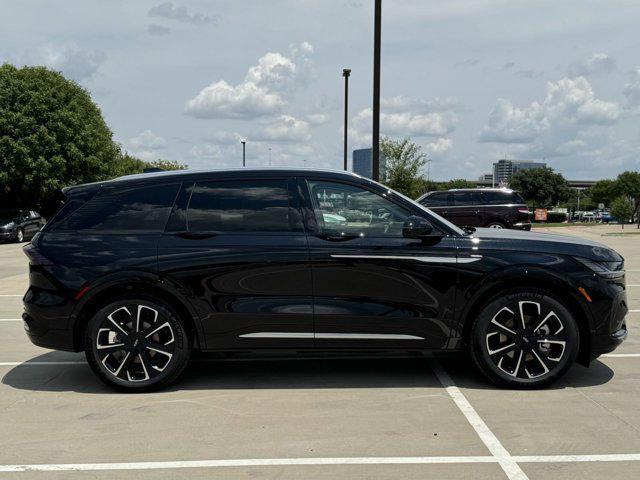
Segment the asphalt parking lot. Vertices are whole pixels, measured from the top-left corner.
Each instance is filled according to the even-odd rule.
[[[547,390],[522,392],[497,389],[487,384],[464,359],[331,360],[214,362],[206,359],[192,363],[181,382],[166,391],[151,394],[121,395],[102,385],[84,362],[84,355],[49,351],[33,346],[23,333],[21,297],[27,287],[27,261],[17,244],[0,245],[0,478],[68,479],[79,478],[339,478],[471,478],[640,479],[640,235],[610,236],[619,226],[554,228],[552,232],[578,235],[606,243],[626,258],[630,337],[617,351],[594,362],[589,369],[576,365],[562,381]]]

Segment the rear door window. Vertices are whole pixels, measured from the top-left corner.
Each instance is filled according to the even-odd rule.
[[[228,180],[200,182],[195,184],[187,210],[187,223],[189,231],[210,232],[302,232],[301,217],[291,205],[287,179],[260,179],[258,180]]]
[[[448,192],[436,192],[429,195],[422,199],[420,203],[425,206],[430,207],[446,206],[451,204],[450,193]]]
[[[454,192],[454,205],[458,206],[479,205],[483,203],[481,199],[480,192],[472,191],[460,191],[458,192]]]
[[[78,231],[87,230],[99,232],[117,233],[140,232],[159,232],[163,231],[180,184],[164,184],[141,187],[120,189],[113,191],[108,191],[95,196],[65,218],[55,225],[54,230],[69,230]]]

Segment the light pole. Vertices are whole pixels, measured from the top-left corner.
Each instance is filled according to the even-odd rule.
[[[372,149],[372,176],[375,181],[379,181],[380,165],[380,140],[379,136],[380,116],[380,67],[381,45],[381,0],[375,0],[374,31],[373,93],[373,113],[372,138],[373,142]]]
[[[348,145],[348,84],[351,69],[343,69],[343,76],[345,80],[344,120],[344,170],[347,171],[348,167],[347,165],[348,161],[348,155],[347,151]]]
[[[269,166],[271,166],[271,154],[272,148],[270,147],[268,148],[269,154]]]
[[[243,156],[242,155],[243,161],[243,167],[247,166],[246,165],[245,148],[246,144],[246,140],[242,140],[241,142],[242,146]]]

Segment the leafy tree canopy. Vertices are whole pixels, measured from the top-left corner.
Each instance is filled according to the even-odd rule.
[[[383,183],[387,185],[391,188],[414,199],[422,193],[423,181],[418,171],[426,164],[426,155],[421,151],[421,147],[414,143],[409,139],[395,140],[385,137],[380,141],[380,153],[381,157],[386,159],[386,168]]]
[[[550,168],[546,167],[544,168],[520,170],[513,175],[509,182],[510,187],[520,192],[526,201],[532,203],[534,207],[551,207],[568,198],[569,194],[569,190],[567,182],[561,174],[555,172]]]
[[[40,208],[47,215],[58,204],[63,186],[102,180],[130,173],[141,172],[148,164],[127,154],[122,154],[102,116],[101,111],[91,99],[89,93],[74,82],[44,67],[27,67],[17,68],[7,63],[0,67],[0,202],[3,206]],[[159,161],[155,163],[163,168],[179,168],[175,162]]]
[[[606,179],[598,181],[595,185],[590,188],[588,193],[591,199],[596,203],[602,203],[606,205],[610,205],[613,200],[618,196],[618,186],[615,180]]]
[[[623,224],[628,222],[631,218],[634,212],[634,205],[632,201],[627,196],[623,195],[613,200],[611,207],[611,213],[619,222]]]

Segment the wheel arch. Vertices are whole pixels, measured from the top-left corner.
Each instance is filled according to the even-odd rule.
[[[590,314],[583,304],[583,300],[578,295],[578,287],[570,280],[557,273],[538,267],[522,267],[498,272],[488,277],[480,284],[467,293],[462,303],[464,306],[458,316],[460,320],[460,338],[464,346],[469,344],[474,316],[474,312],[478,312],[488,301],[502,292],[522,288],[531,288],[542,292],[556,299],[568,309],[576,320],[579,330],[580,342],[577,362],[586,366],[590,364],[592,319]],[[560,291],[568,294],[560,298],[555,292]]]
[[[81,351],[84,347],[84,336],[89,319],[110,301],[119,299],[124,295],[147,295],[156,297],[161,301],[166,303],[183,319],[186,327],[194,340],[194,348],[202,349],[204,336],[199,318],[190,303],[181,295],[161,282],[157,276],[137,273],[129,276],[120,274],[117,279],[110,279],[90,288],[76,307],[73,317],[73,343],[75,351]]]

